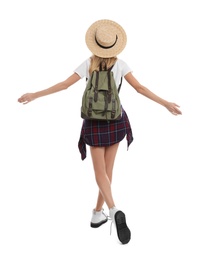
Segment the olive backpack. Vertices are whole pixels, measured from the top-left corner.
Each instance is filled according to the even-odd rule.
[[[122,76],[121,81],[119,87],[117,88],[113,74],[112,70],[113,66],[108,69],[106,67],[102,71],[102,65],[100,65],[100,71],[93,71],[90,78],[87,81],[86,87],[82,97],[81,114],[82,119],[99,120],[108,120],[106,121],[115,120],[120,120],[122,113],[121,102],[119,96],[119,92],[121,87],[122,81]]]

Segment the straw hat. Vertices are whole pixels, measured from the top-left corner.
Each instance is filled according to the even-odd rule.
[[[113,21],[105,19],[101,20],[99,20],[93,23],[88,29],[85,36],[86,44],[90,51],[95,55],[104,58],[114,57],[120,53],[124,48],[126,44],[127,38],[126,34],[123,28],[117,23]]]

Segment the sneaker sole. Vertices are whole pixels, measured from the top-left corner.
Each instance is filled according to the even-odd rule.
[[[115,221],[116,225],[117,233],[119,239],[122,244],[126,244],[130,241],[131,237],[131,233],[129,228],[128,227],[126,223],[126,219],[125,214],[121,211],[117,211],[115,214]]]
[[[102,221],[97,223],[92,223],[91,221],[90,226],[93,228],[97,228],[106,223],[107,221],[107,219],[106,219]]]

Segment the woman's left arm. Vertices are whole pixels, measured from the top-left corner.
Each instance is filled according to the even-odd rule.
[[[147,88],[139,83],[137,79],[133,76],[131,72],[130,72],[125,75],[125,77],[126,81],[139,93],[152,100],[163,106],[169,110],[173,115],[178,115],[183,113],[177,108],[181,107],[175,103],[171,102],[169,102],[161,98],[152,92]]]

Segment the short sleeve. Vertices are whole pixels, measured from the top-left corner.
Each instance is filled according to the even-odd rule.
[[[117,85],[119,85],[121,81],[121,78],[125,76],[127,73],[132,72],[131,68],[127,65],[127,63],[120,59],[118,59],[115,64],[112,70],[114,74],[114,77],[116,81]]]
[[[132,70],[127,63],[121,60],[119,60],[119,64],[121,71],[121,75],[124,76],[128,73],[131,72],[132,72]]]
[[[82,78],[84,77],[89,78],[89,73],[90,59],[85,60],[82,64],[80,64],[74,71],[74,73],[76,73]]]

